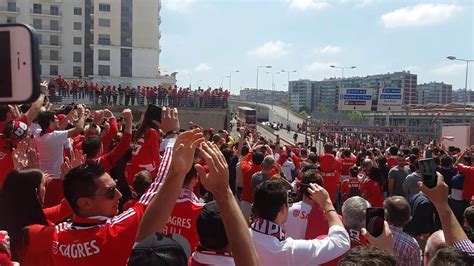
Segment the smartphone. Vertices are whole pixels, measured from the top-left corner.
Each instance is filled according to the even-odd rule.
[[[384,223],[384,209],[382,208],[367,208],[366,211],[366,228],[367,230],[372,236],[377,237],[381,235],[383,231]]]
[[[40,66],[39,59],[39,46],[37,36],[35,30],[30,26],[23,24],[2,24],[0,27],[0,61],[1,65],[0,78],[0,103],[24,103],[33,102],[40,95],[40,79],[39,70]]]
[[[145,113],[145,119],[154,120],[160,122],[161,122],[161,119],[162,107],[157,106],[152,104],[150,104],[147,109]]]
[[[430,159],[421,159],[418,161],[423,183],[426,187],[432,188],[436,186],[437,182],[436,164],[434,159],[432,158],[428,158]]]

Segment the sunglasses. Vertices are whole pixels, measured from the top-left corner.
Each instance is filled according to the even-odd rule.
[[[104,196],[109,200],[110,200],[114,199],[116,194],[117,188],[118,187],[115,186],[107,188],[106,192],[101,194],[94,194],[90,196]]]

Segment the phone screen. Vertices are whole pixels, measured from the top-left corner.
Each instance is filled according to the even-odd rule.
[[[366,211],[366,228],[367,230],[372,236],[377,237],[381,235],[383,231],[384,223],[384,209],[382,208],[367,208]]]
[[[9,67],[11,64],[11,57],[10,52],[11,54],[10,43],[10,32],[6,31],[0,31],[0,61],[3,65],[7,67],[2,67],[2,71],[0,71],[0,97],[3,98],[8,97],[12,97],[12,83],[11,68]]]
[[[425,186],[431,188],[435,187],[437,183],[436,164],[433,158],[429,158],[431,159],[425,159],[419,160],[419,162],[420,172],[422,176],[422,180]]]

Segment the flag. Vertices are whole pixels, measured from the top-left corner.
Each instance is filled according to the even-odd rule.
[[[454,141],[454,136],[442,136],[442,140],[445,140]]]

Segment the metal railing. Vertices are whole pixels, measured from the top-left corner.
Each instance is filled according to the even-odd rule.
[[[45,46],[62,46],[62,45],[61,41],[53,42],[50,41],[50,40],[46,40],[44,41],[40,41],[39,44]]]
[[[19,9],[20,10],[17,6],[16,8],[6,7],[2,6],[4,7],[0,7],[0,11],[6,12],[10,12],[19,13]]]
[[[62,12],[60,10],[56,11],[53,11],[45,9],[38,9],[30,8],[30,14],[37,15],[57,16],[62,16]]]

